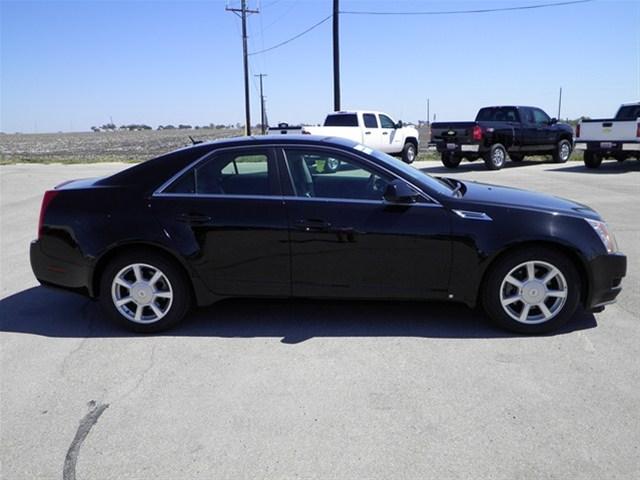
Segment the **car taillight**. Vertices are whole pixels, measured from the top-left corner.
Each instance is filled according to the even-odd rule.
[[[44,220],[46,212],[52,201],[59,193],[58,191],[54,190],[50,190],[45,192],[42,202],[40,211],[38,227],[38,237],[40,240],[42,233]]]
[[[579,139],[581,130],[581,126],[579,123],[576,127],[576,131],[575,135],[577,139],[578,137]],[[640,126],[639,127],[640,129]]]
[[[472,134],[472,139],[475,141],[481,141],[483,137],[483,131],[481,127],[477,125],[473,127]]]
[[[640,123],[637,124],[636,137],[640,137]]]

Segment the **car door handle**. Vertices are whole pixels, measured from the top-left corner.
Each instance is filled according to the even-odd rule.
[[[370,131],[366,131],[365,134],[365,135],[369,135],[372,133]]]
[[[383,132],[382,135],[388,135],[388,132]]]
[[[202,214],[196,213],[182,213],[177,215],[176,220],[182,222],[191,224],[193,225],[209,223],[212,219],[210,216]]]
[[[301,230],[308,232],[327,232],[331,228],[331,224],[327,221],[316,219],[302,219],[297,221],[294,225],[296,229]]]

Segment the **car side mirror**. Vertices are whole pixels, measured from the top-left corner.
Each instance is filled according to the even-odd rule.
[[[549,125],[553,125],[557,123],[558,123],[558,119],[554,117],[555,118],[551,118],[550,122],[549,120]]]
[[[383,197],[387,202],[397,204],[408,204],[415,203],[419,197],[419,194],[409,185],[405,182],[399,179],[395,179],[386,186]]]
[[[400,119],[396,124],[395,127],[398,129],[403,127],[403,123]]]

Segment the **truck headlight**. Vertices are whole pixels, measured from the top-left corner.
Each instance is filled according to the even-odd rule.
[[[608,253],[616,253],[618,250],[618,246],[614,236],[605,222],[586,218],[586,220],[598,235],[606,249]]]

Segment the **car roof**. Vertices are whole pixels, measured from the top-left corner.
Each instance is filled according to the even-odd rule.
[[[289,134],[285,135],[279,134],[267,134],[269,135],[250,136],[223,138],[218,139],[208,142],[204,142],[196,146],[207,145],[211,146],[211,150],[221,147],[261,145],[276,145],[299,144],[322,144],[337,145],[343,147],[353,147],[358,143],[345,138],[329,136],[301,134]],[[187,148],[192,148],[195,146],[188,146]]]

